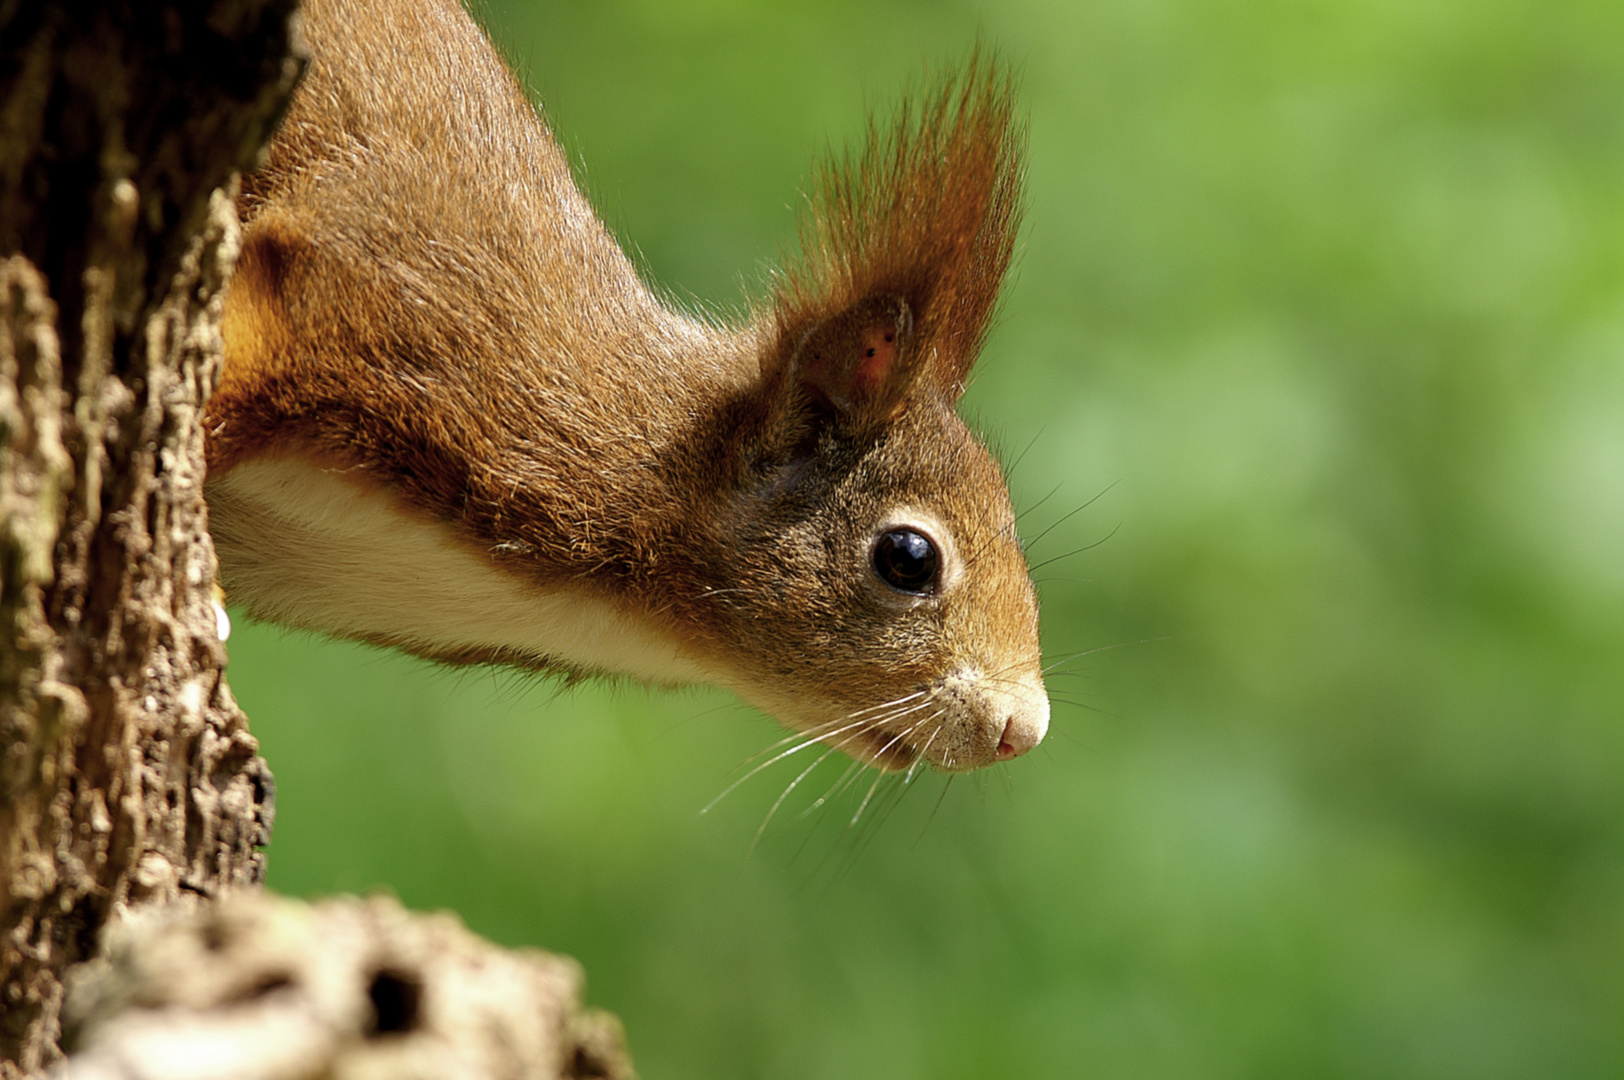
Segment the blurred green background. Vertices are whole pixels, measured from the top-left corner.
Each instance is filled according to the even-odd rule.
[[[859,137],[864,115],[983,34],[1021,67],[1031,143],[1028,212],[1018,269],[965,407],[1016,467],[1012,483],[1043,594],[1045,648],[1060,664],[1051,739],[1027,760],[951,783],[922,776],[889,815],[829,807],[751,837],[797,766],[784,761],[699,813],[779,731],[724,695],[556,685],[432,666],[239,622],[230,676],[280,783],[271,885],[297,895],[386,887],[417,908],[453,908],[484,935],[571,953],[587,965],[589,1001],[621,1015],[648,1080],[1074,1077],[1624,1077],[1624,8],[1614,0],[1309,0],[1028,0],[1024,3],[647,1],[493,5],[488,21],[535,86],[599,210],[660,286],[691,303],[732,311],[787,242],[813,157]]]

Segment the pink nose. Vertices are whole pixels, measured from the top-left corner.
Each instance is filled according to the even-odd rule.
[[[1040,719],[1018,713],[1008,718],[997,749],[997,760],[1004,761],[1011,760],[1024,754],[1040,743],[1046,732],[1046,716]]]

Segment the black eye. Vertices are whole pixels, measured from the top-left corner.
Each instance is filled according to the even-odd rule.
[[[921,595],[929,594],[933,590],[937,577],[939,558],[935,546],[929,538],[912,529],[896,529],[881,534],[874,545],[872,560],[875,571],[882,580],[899,591]]]

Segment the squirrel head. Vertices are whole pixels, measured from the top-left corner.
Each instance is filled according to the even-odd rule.
[[[808,735],[883,768],[905,768],[922,759],[945,770],[964,770],[1023,753],[1043,738],[1050,712],[1039,661],[1037,607],[1000,468],[954,410],[982,343],[1013,249],[1019,202],[1021,140],[1008,77],[976,58],[963,76],[940,87],[917,116],[907,108],[890,134],[872,130],[862,159],[825,166],[802,229],[802,259],[779,279],[771,308],[759,318],[762,382],[740,409],[741,470],[732,497],[721,503],[710,531],[731,580],[715,579],[711,592],[736,673],[728,680],[742,695]]]

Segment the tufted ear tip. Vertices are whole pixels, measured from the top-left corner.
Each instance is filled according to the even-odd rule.
[[[1025,130],[1014,103],[1014,74],[995,56],[979,46],[965,65],[904,102],[893,125],[871,124],[869,139],[859,156],[830,157],[816,175],[801,225],[801,256],[786,265],[775,286],[773,301],[778,326],[793,350],[808,326],[821,326],[836,312],[857,311],[886,298],[906,303],[919,357],[905,357],[929,365],[928,378],[947,400],[956,400],[977,357],[1013,255],[1022,199]]]

